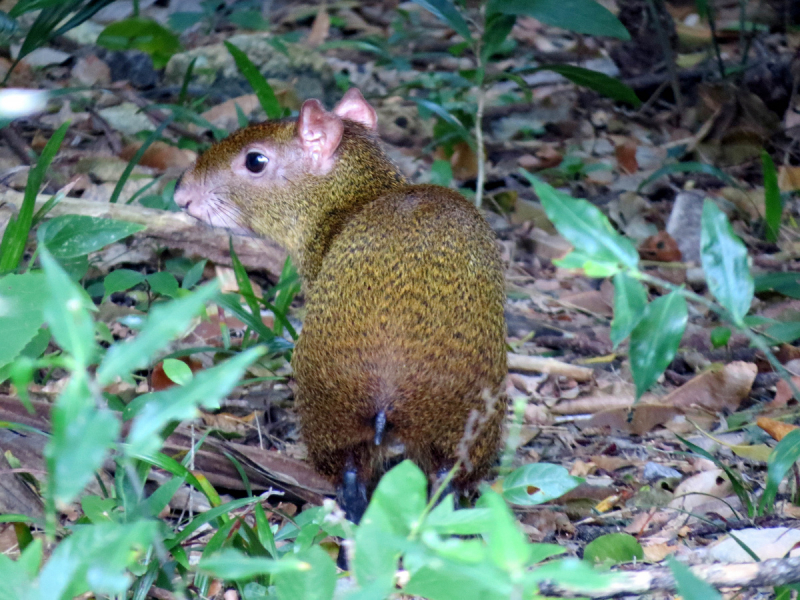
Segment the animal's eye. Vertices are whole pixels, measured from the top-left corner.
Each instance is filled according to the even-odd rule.
[[[265,169],[269,159],[264,154],[254,151],[247,154],[245,160],[245,166],[251,173],[260,173]]]

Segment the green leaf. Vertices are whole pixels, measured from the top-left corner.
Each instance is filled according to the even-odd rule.
[[[183,279],[181,286],[184,289],[190,289],[196,285],[201,279],[208,260],[203,259],[192,266],[186,273]]]
[[[228,548],[213,556],[202,559],[198,565],[198,569],[220,578],[233,581],[250,579],[263,574],[272,574],[290,571],[307,571],[311,568],[310,564],[297,558],[285,558],[281,560],[276,560],[260,557],[251,557],[231,548]]]
[[[706,199],[703,205],[701,239],[701,263],[707,278],[710,291],[729,313],[735,325],[742,326],[744,317],[750,309],[754,293],[754,284],[749,270],[746,247],[735,234],[725,214],[710,200]]]
[[[631,332],[629,350],[631,370],[636,387],[637,398],[649,389],[656,381],[673,359],[676,353],[688,319],[686,300],[676,292],[672,292],[651,302],[645,309],[641,319]]]
[[[627,103],[634,107],[639,107],[641,102],[634,90],[619,80],[599,72],[567,64],[554,64],[537,68],[536,70],[548,70],[559,74],[576,84],[593,90],[614,100]]]
[[[433,509],[425,520],[424,527],[430,529],[441,535],[477,535],[487,532],[491,526],[492,518],[489,510],[476,508],[455,510],[452,496],[448,496],[440,501],[438,505]]]
[[[800,338],[800,321],[790,321],[788,322],[782,322],[769,326],[764,332],[773,342],[782,343],[791,343]]]
[[[512,15],[495,14],[487,16],[487,21],[482,40],[481,56],[484,64],[488,63],[492,56],[499,51],[501,47],[506,40],[516,22],[516,16]]]
[[[732,334],[731,328],[725,327],[715,327],[710,334],[710,340],[714,349],[716,349],[727,346],[728,343]]]
[[[53,256],[60,259],[67,259],[82,256],[99,250],[108,245],[145,229],[144,225],[122,221],[79,215],[63,215],[54,218],[40,228],[38,237],[40,242],[46,246]]]
[[[793,429],[776,446],[769,457],[767,467],[767,479],[764,492],[759,502],[759,514],[766,514],[773,507],[779,486],[791,468],[800,457],[800,429]]]
[[[44,247],[42,247],[40,259],[45,271],[45,277],[49,293],[47,299],[42,304],[43,314],[56,341],[63,350],[71,355],[78,368],[85,368],[92,362],[96,349],[94,330],[94,324],[89,311],[97,310],[83,288],[78,287]]]
[[[643,560],[644,556],[643,548],[633,536],[625,533],[612,533],[598,537],[587,545],[584,550],[584,559],[593,564],[599,564],[608,566]]]
[[[169,358],[164,360],[162,364],[164,372],[170,380],[179,385],[185,385],[192,379],[193,375],[190,367],[184,362],[180,360],[172,358]]]
[[[632,243],[615,231],[608,219],[594,206],[585,200],[576,199],[556,189],[524,170],[520,172],[530,181],[545,210],[548,217],[558,230],[574,247],[575,251],[597,263],[605,263],[611,266],[621,265],[635,270],[639,260],[638,252]]]
[[[529,563],[532,547],[527,541],[527,537],[523,534],[513,514],[501,496],[488,487],[481,496],[479,504],[488,508],[491,512],[494,521],[493,528],[486,534],[489,558],[496,567],[509,573],[513,580],[521,576]]]
[[[126,597],[126,592],[131,582],[127,570],[136,566],[140,556],[151,547],[158,534],[158,523],[154,521],[139,521],[129,524],[107,523],[74,526],[74,533],[63,540],[58,544],[39,575],[38,595],[24,597],[33,600],[68,600],[91,591],[98,595]]]
[[[332,559],[321,547],[317,545],[293,556],[290,560],[296,560],[305,563],[310,568],[283,571],[276,574],[275,579],[275,584],[278,597],[284,600],[293,600],[301,598],[305,600],[331,600],[336,586],[337,576],[336,567]]]
[[[81,500],[81,507],[85,516],[94,524],[118,522],[115,515],[118,504],[116,498],[104,498],[94,495],[86,495]]]
[[[730,186],[741,189],[741,185],[734,179],[718,168],[708,164],[696,162],[686,162],[667,165],[659,169],[654,173],[639,184],[638,190],[642,190],[650,184],[663,176],[678,173],[700,173],[714,176]]]
[[[670,556],[666,560],[675,579],[679,595],[685,600],[722,600],[722,595],[712,586],[708,583],[700,579],[686,566],[678,561],[674,557]]]
[[[178,297],[179,286],[174,274],[164,271],[160,271],[147,276],[146,279],[152,291],[157,294],[173,298]]]
[[[630,40],[630,35],[626,29],[613,13],[594,0],[490,0],[486,9],[488,15],[495,13],[531,16],[545,24],[576,32],[590,35],[614,37],[625,41]]]
[[[50,137],[35,167],[29,171],[22,204],[16,217],[12,217],[9,221],[0,244],[0,275],[8,273],[17,268],[24,252],[33,219],[36,197],[46,172],[62,143],[70,123],[65,123]]]
[[[778,182],[778,175],[775,165],[770,156],[764,149],[761,153],[764,183],[765,203],[766,241],[775,242],[778,240],[778,235],[783,207]]]
[[[219,408],[219,401],[235,387],[247,367],[265,353],[263,347],[254,347],[212,368],[199,371],[184,385],[149,394],[147,403],[138,411],[127,439],[126,451],[132,454],[149,455],[158,450],[161,444],[160,432],[168,423],[193,418],[197,415],[198,405],[210,409]]]
[[[266,79],[245,53],[237,47],[229,42],[225,41],[224,44],[233,58],[240,73],[246,78],[256,94],[262,107],[266,113],[269,119],[277,119],[283,117],[283,110],[278,101],[272,88]]]
[[[453,115],[442,106],[432,101],[424,99],[412,98],[421,109],[431,112],[456,129],[460,137],[474,148],[475,146],[475,141],[469,130],[462,124],[460,120]]]
[[[572,558],[568,558],[548,562],[526,573],[526,589],[533,591],[538,591],[538,583],[542,581],[550,581],[568,590],[575,592],[583,592],[606,589],[614,582],[617,577],[616,573],[607,573],[593,569],[588,562],[582,561]]]
[[[2,334],[3,341],[0,345],[0,366],[11,363],[37,334],[44,321],[42,306],[48,295],[48,288],[44,275],[40,273],[28,273],[21,275],[9,275],[0,279],[0,330]]]
[[[158,351],[165,347],[167,343],[186,330],[194,318],[201,313],[206,303],[217,295],[219,289],[215,281],[201,287],[186,297],[153,307],[142,330],[132,339],[116,344],[109,349],[97,372],[98,384],[103,386],[113,382],[116,377],[127,376],[135,370],[146,367]]]
[[[103,283],[104,287],[104,301],[111,295],[116,292],[125,291],[134,287],[145,280],[145,276],[139,272],[127,269],[117,269],[108,274],[104,279]]]
[[[800,273],[796,272],[774,272],[758,274],[754,278],[754,292],[759,293],[771,290],[789,297],[800,299]]]
[[[150,55],[153,61],[153,65],[157,70],[165,67],[171,56],[180,51],[181,47],[179,38],[169,30],[152,20],[139,17],[132,17],[109,24],[100,34],[96,43],[112,50],[124,50],[133,49],[140,50]]]
[[[80,376],[80,370],[72,374],[67,386],[58,399],[51,413],[52,427],[52,435],[45,449],[49,476],[48,494],[57,501],[65,503],[71,502],[83,489],[93,477],[96,470],[101,467],[109,449],[116,441],[120,428],[119,421],[109,410],[97,408],[85,378]]]
[[[440,20],[448,25],[468,42],[472,42],[472,38],[468,24],[460,12],[450,0],[412,0],[417,4],[430,12]]]
[[[610,330],[610,336],[614,350],[628,336],[639,321],[647,304],[647,292],[642,283],[622,272],[618,272],[614,277],[614,316]]]
[[[509,503],[525,506],[537,505],[561,497],[585,481],[581,478],[571,476],[564,467],[546,463],[531,463],[516,469],[503,480],[503,496]]]
[[[427,502],[427,479],[420,469],[409,460],[405,460],[385,474],[380,481],[374,493],[355,536],[357,551],[353,567],[360,586],[364,587],[373,585],[387,594],[393,589],[394,574],[397,568],[403,542],[422,515]]]

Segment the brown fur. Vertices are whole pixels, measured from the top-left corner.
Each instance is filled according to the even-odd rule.
[[[240,130],[202,155],[184,179],[191,185],[215,186],[217,196],[235,207],[241,225],[283,244],[292,252],[305,283],[307,314],[292,362],[297,383],[296,405],[310,458],[319,472],[339,484],[348,461],[356,468],[362,481],[373,483],[382,470],[389,445],[401,443],[410,457],[431,476],[455,464],[472,410],[485,417],[476,435],[466,440],[471,470],[463,469],[456,480],[457,487],[468,488],[487,473],[499,450],[505,407],[502,385],[506,372],[503,273],[493,234],[477,210],[459,194],[440,186],[407,184],[384,154],[371,131],[347,119],[332,171],[322,176],[304,174],[295,145],[296,125],[293,121],[269,122]],[[283,160],[299,166],[266,188],[219,175],[245,145],[262,139],[277,147]],[[385,410],[387,425],[383,443],[376,448],[374,422],[377,412]]]

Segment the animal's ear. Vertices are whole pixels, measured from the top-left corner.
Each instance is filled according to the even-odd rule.
[[[341,118],[334,113],[326,111],[317,99],[309,99],[304,102],[300,110],[298,121],[298,136],[303,147],[313,162],[323,165],[330,160],[341,142],[344,128]]]
[[[335,114],[344,119],[348,119],[359,123],[372,130],[377,130],[377,115],[375,110],[364,98],[360,91],[356,88],[350,88],[344,95],[341,101],[337,104],[333,110]]]

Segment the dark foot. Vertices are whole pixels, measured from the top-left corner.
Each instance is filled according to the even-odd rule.
[[[344,511],[347,519],[356,524],[359,523],[367,507],[367,497],[365,483],[359,480],[357,472],[355,468],[349,468],[345,470],[342,483],[337,490],[337,497],[340,505]]]

